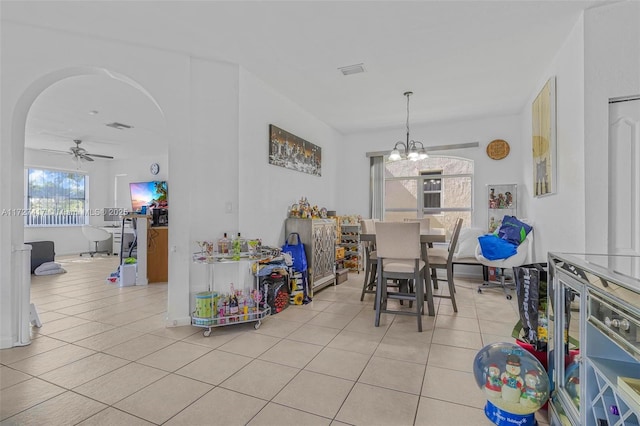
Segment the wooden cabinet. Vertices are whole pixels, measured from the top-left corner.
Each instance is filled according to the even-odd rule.
[[[147,275],[149,283],[164,282],[168,282],[168,227],[149,227],[147,235]]]
[[[317,290],[331,284],[335,284],[335,256],[336,224],[335,220],[329,219],[304,219],[290,218],[286,220],[285,229],[285,239],[293,232],[298,233],[304,246],[308,266],[309,288],[311,295]]]

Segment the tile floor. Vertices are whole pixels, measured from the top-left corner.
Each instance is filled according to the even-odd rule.
[[[499,291],[476,292],[477,281],[456,279],[459,312],[455,314],[448,299],[435,299],[437,316],[423,318],[424,331],[418,334],[414,317],[385,315],[379,328],[374,327],[373,295],[367,295],[364,303],[359,300],[363,274],[350,273],[348,282],[319,291],[310,305],[293,306],[265,320],[257,331],[249,323],[214,329],[210,337],[204,337],[200,327],[164,328],[167,284],[120,288],[103,280],[117,266],[116,258],[98,257],[92,259],[70,257],[60,258],[68,274],[32,278],[32,299],[39,311],[44,327],[34,330],[30,346],[0,350],[0,424],[5,425],[245,425],[490,425],[482,410],[485,400],[472,375],[472,362],[478,349],[493,341],[513,341],[509,334],[517,318],[514,301],[507,301]]]

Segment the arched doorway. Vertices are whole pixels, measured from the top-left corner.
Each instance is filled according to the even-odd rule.
[[[99,67],[72,67],[53,72],[41,77],[29,85],[20,97],[15,105],[11,129],[11,152],[12,156],[11,177],[11,206],[22,206],[24,193],[18,190],[24,188],[25,145],[28,118],[35,103],[42,94],[51,88],[70,81],[74,78],[81,78],[89,76],[97,77],[125,85],[146,99],[158,118],[157,125],[162,127],[157,133],[164,136],[166,125],[163,111],[150,93],[135,81],[123,75]],[[29,290],[31,277],[25,273],[23,241],[25,241],[24,218],[17,215],[2,223],[3,236],[11,235],[11,244],[2,246],[2,262],[12,266],[2,271],[3,290],[2,307],[2,325],[0,348],[29,344]]]

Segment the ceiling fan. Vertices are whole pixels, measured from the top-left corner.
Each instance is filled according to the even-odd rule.
[[[77,145],[74,147],[70,147],[68,151],[53,150],[47,149],[41,149],[44,151],[59,153],[65,153],[72,154],[76,160],[94,161],[93,157],[100,158],[108,159],[112,159],[115,157],[111,156],[98,154],[88,153],[86,149],[79,147],[83,140],[77,139],[72,140]]]

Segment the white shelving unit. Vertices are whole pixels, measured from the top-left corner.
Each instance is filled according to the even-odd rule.
[[[488,219],[488,231],[493,232],[500,227],[504,215],[517,216],[517,184],[492,184],[487,186]]]
[[[351,271],[356,271],[359,273],[363,268],[362,257],[362,245],[360,240],[361,228],[360,224],[341,223],[341,241],[340,246],[345,249],[345,254],[343,263],[345,268]]]

